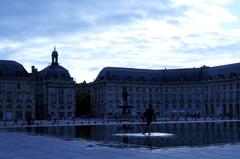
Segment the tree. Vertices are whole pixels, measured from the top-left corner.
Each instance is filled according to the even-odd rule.
[[[83,115],[87,115],[91,114],[91,96],[87,93],[78,93],[76,96],[76,117],[79,117]]]

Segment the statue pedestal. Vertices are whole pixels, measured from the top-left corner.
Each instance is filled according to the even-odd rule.
[[[116,118],[121,119],[130,119],[134,118],[134,117],[131,112],[131,108],[133,108],[133,106],[117,106],[117,107],[122,109],[122,113],[118,115],[118,117]]]
[[[117,106],[117,107],[122,109],[122,113],[120,114],[126,115],[130,115],[131,113],[131,108],[133,108],[133,106]]]

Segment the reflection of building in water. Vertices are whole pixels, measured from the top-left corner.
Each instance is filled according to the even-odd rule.
[[[142,145],[146,146],[159,147],[182,146],[188,145],[192,146],[223,143],[231,143],[240,141],[240,134],[238,133],[240,129],[240,123],[234,122],[226,122],[222,123],[198,123],[176,124],[167,124],[153,125],[152,132],[157,132],[170,133],[176,135],[172,137],[124,137],[114,136],[111,134],[132,133],[141,133],[142,129],[141,125],[135,125],[133,129],[129,130],[125,130],[120,126],[96,126],[92,127],[91,135],[91,139],[96,140],[112,141],[122,143],[129,142],[126,144]]]
[[[63,126],[54,126],[52,127],[31,127],[31,132],[38,134],[45,135],[61,137],[66,138],[75,138],[76,134],[76,128],[72,126],[65,127]],[[24,128],[18,128],[16,129],[21,129],[24,131],[23,129],[26,129]]]
[[[98,141],[111,141],[112,135],[113,134],[118,130],[118,127],[104,125],[102,126],[95,126],[91,127],[91,139]]]
[[[104,125],[102,126],[92,126],[91,129],[91,139],[101,141],[101,140],[108,141],[113,141],[114,137],[113,138],[113,134],[124,133],[128,133],[134,131],[138,131],[138,128],[134,126],[128,126],[120,125],[116,126],[112,125]]]
[[[42,119],[43,118],[47,118],[51,116],[56,118],[65,117],[74,117],[75,103],[75,83],[66,69],[59,65],[58,60],[58,53],[55,49],[52,53],[52,61],[51,65],[38,72],[36,68],[32,65],[32,72],[28,73],[22,65],[14,61],[0,60],[0,120],[26,119],[26,117]]]
[[[107,115],[113,115],[121,112],[117,107],[119,105],[123,105],[123,101],[121,97],[122,88],[126,87],[128,92],[129,105],[135,106],[131,112],[139,113],[144,111],[148,103],[151,103],[157,115],[161,117],[166,116],[168,117],[172,115],[198,115],[202,117],[210,117],[223,116],[240,117],[240,92],[240,80],[240,63],[234,64],[212,67],[203,66],[199,68],[159,70],[133,69],[127,68],[117,68],[109,67],[105,68],[101,71],[92,85],[92,107],[94,115],[98,116]]]

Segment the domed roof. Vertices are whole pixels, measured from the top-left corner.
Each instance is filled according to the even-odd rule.
[[[12,76],[16,77],[18,76],[27,77],[28,75],[28,73],[23,66],[19,63],[15,61],[5,60],[0,60],[0,76]]]
[[[73,80],[70,75],[68,71],[68,70],[63,67],[59,65],[51,65],[45,68],[41,71],[39,73],[39,77],[44,80],[66,81],[73,81]]]
[[[52,52],[52,61],[51,65],[45,68],[41,71],[40,71],[38,75],[41,80],[51,81],[64,82],[73,82],[73,77],[72,79],[68,71],[68,70],[63,67],[59,65],[58,60],[58,52],[56,51],[56,47],[54,47],[54,50]]]

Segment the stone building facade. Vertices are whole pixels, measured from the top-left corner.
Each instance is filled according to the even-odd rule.
[[[74,117],[75,107],[75,83],[73,79],[70,75],[68,71],[58,63],[58,53],[54,47],[54,49],[52,53],[52,60],[51,65],[38,72],[33,66],[32,71],[32,73],[35,77],[36,81],[37,79],[35,90],[36,100],[37,102],[36,107],[37,113],[36,111],[37,118],[41,119],[48,118],[58,118],[56,119],[70,118]]]
[[[118,114],[122,111],[117,108],[117,106],[123,105],[122,93],[122,89],[126,87],[129,95],[128,100],[129,104],[133,106],[132,112],[136,115],[144,112],[148,104],[152,104],[155,111],[158,117],[170,117],[176,114],[193,115],[197,115],[201,117],[211,117],[230,116],[236,118],[240,118],[240,93],[239,95],[240,87],[240,63],[211,67],[204,66],[199,68],[153,70],[109,67],[103,69],[99,74],[93,83],[91,92],[92,96],[92,109],[95,116],[111,115]]]
[[[34,81],[33,81],[31,76],[30,76],[22,65],[15,61],[4,60],[0,60],[0,120],[24,119],[28,116],[35,116],[35,106],[34,85]]]
[[[51,65],[38,72],[34,66],[32,66],[32,72],[28,73],[22,65],[17,62],[13,61],[4,60],[0,60],[0,120],[11,120],[16,119],[25,120],[27,117],[39,119],[56,118],[70,118],[74,117],[75,107],[75,83],[73,79],[65,68],[59,65],[58,60],[58,53],[54,47],[54,51],[52,53],[52,61]]]

